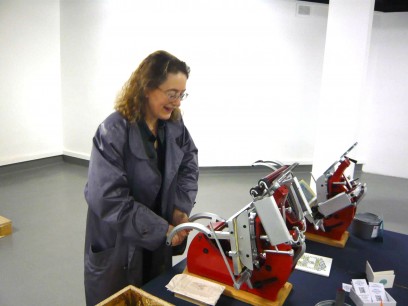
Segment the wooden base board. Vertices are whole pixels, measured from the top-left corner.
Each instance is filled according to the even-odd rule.
[[[12,224],[11,220],[8,219],[4,217],[0,216],[0,238],[4,237],[11,234],[12,232]]]
[[[175,293],[175,297],[182,299],[196,305],[201,306],[207,306],[209,305],[202,302],[196,300],[188,297],[187,296]]]
[[[321,236],[316,234],[308,233],[306,231],[306,239],[320,243],[336,247],[343,248],[344,248],[349,237],[349,232],[347,231],[345,231],[342,236],[340,240],[337,240],[326,237]]]
[[[255,306],[282,306],[289,294],[292,289],[293,285],[287,281],[278,293],[277,300],[273,301],[260,297],[256,295],[242,290],[238,290],[231,286],[226,285],[220,282],[215,281],[189,272],[187,268],[182,272],[192,276],[216,283],[225,287],[224,294],[233,298],[249,304]]]

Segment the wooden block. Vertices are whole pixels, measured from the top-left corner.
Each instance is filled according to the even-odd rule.
[[[344,248],[349,237],[349,232],[347,231],[345,231],[342,236],[340,240],[337,240],[326,237],[321,236],[316,234],[308,233],[306,231],[306,239],[320,243],[336,247],[343,248]]]
[[[8,219],[4,217],[0,216],[0,238],[4,237],[11,234],[12,232],[12,224],[11,220]]]
[[[95,306],[131,306],[135,305],[146,306],[176,306],[169,303],[134,286],[129,285],[113,295],[101,302]]]
[[[285,284],[278,293],[277,300],[273,301],[263,298],[251,293],[241,290],[236,289],[233,287],[195,274],[188,272],[187,268],[182,272],[208,281],[210,281],[225,287],[224,294],[233,298],[249,304],[255,306],[282,306],[289,294],[293,286],[291,283],[287,282]]]
[[[204,303],[196,300],[192,298],[188,297],[187,296],[175,293],[174,296],[181,299],[185,300],[193,304],[200,306],[206,306],[208,305]]]

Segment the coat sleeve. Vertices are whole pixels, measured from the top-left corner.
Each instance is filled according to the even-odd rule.
[[[85,196],[90,210],[104,223],[124,238],[148,249],[153,250],[160,246],[165,241],[168,228],[168,222],[156,214],[143,204],[135,201],[131,194],[124,165],[125,153],[125,147],[127,143],[127,125],[123,121],[111,123],[107,122],[101,124],[94,137],[88,175],[88,181],[85,190]]]
[[[178,173],[177,180],[177,186],[175,203],[175,207],[180,210],[184,212],[189,216],[193,208],[198,190],[199,167],[198,162],[198,150],[194,143],[193,139],[187,129],[183,123],[183,132],[181,136],[180,142],[182,143],[181,148],[184,154]]]

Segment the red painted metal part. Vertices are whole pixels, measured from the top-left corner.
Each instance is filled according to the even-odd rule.
[[[305,229],[305,224],[299,221],[292,211],[292,214],[289,209],[288,211],[289,205],[289,204],[287,200],[287,196],[289,192],[288,188],[286,186],[282,186],[277,190],[275,191],[274,196],[275,199],[280,210],[285,209],[285,213],[286,223],[288,229],[291,229],[295,227],[299,228],[299,230],[304,231]],[[290,230],[289,231],[292,235],[294,240],[297,240],[297,236],[296,238],[295,235],[294,231]]]
[[[260,263],[258,268],[254,268],[251,278],[251,282],[254,288],[250,289],[245,283],[241,286],[240,290],[246,291],[261,297],[272,301],[276,300],[278,292],[285,284],[289,278],[294,267],[293,256],[286,254],[269,253],[265,252],[265,257],[260,256],[258,259]],[[200,233],[195,236],[190,245],[187,256],[187,267],[189,272],[201,276],[211,279],[229,286],[233,286],[233,281],[222,256],[215,242],[208,238],[204,234]],[[261,236],[266,234],[258,216],[255,220],[256,244],[258,253],[263,253],[264,250],[275,250],[275,246],[271,246],[268,242],[259,238]],[[286,187],[281,187],[274,194],[275,200],[283,206],[288,192]],[[232,259],[227,255],[231,248],[229,240],[220,240],[221,245],[226,255],[227,260],[232,272],[233,266]],[[281,244],[276,246],[280,251],[288,251],[292,250],[292,246],[285,244]],[[214,226],[216,230],[221,230],[227,225],[218,223]]]
[[[287,281],[292,271],[292,261],[293,257],[285,254],[276,254],[266,253],[266,257],[262,262],[259,269],[254,269],[251,279],[254,288],[250,289],[246,284],[243,284],[240,289],[272,301],[276,300],[279,291]],[[209,239],[203,234],[199,233],[192,241],[189,248],[187,258],[187,262],[188,272],[211,279],[229,286],[233,286],[233,282],[218,248],[214,242]],[[279,250],[290,250],[290,246],[284,245],[278,245]],[[228,246],[225,242],[223,248],[226,253],[231,249]],[[232,261],[227,255],[227,259],[232,271],[233,271]]]
[[[325,218],[323,224],[325,229],[325,233],[321,230],[315,230],[312,224],[308,224],[306,233],[309,233],[329,238],[335,240],[341,240],[343,235],[350,225],[355,215],[356,211],[356,207],[351,206],[339,211],[327,218]]]
[[[345,192],[347,192],[346,193],[350,191],[350,186],[345,185],[335,184],[336,183],[344,183],[346,182],[344,174],[344,171],[349,167],[351,163],[349,159],[347,157],[345,160],[341,162],[339,166],[336,170],[331,177],[329,177],[327,185],[328,190],[328,194],[327,198],[329,199],[340,193]]]
[[[323,224],[325,229],[325,233],[321,230],[315,230],[312,224],[308,223],[307,232],[310,233],[321,236],[336,240],[341,240],[341,238],[352,222],[356,212],[356,206],[350,206],[346,208],[339,211],[328,217],[323,220]],[[347,194],[351,193],[355,186],[348,184],[345,178],[344,171],[350,166],[351,162],[347,156],[340,164],[334,173],[328,178],[327,187],[327,200],[343,192],[347,193]],[[334,184],[336,183],[346,183],[344,184]],[[352,202],[356,201],[352,198]]]

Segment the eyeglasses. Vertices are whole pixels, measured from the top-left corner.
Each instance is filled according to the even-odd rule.
[[[177,91],[172,89],[166,91],[161,89],[162,88],[156,88],[158,89],[165,94],[170,102],[174,102],[179,99],[181,101],[185,100],[188,96],[189,94],[185,92],[183,92],[179,94],[177,94]]]

